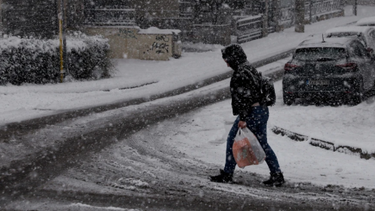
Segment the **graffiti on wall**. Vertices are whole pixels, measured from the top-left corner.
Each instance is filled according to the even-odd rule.
[[[164,35],[157,35],[156,38],[157,41],[169,42],[169,40],[168,36]]]
[[[169,52],[169,45],[165,43],[160,43],[154,42],[152,46],[151,50],[158,54],[167,53]]]
[[[153,52],[157,54],[162,54],[169,53],[169,40],[168,36],[162,35],[157,35],[154,42],[153,43],[147,51],[143,53],[149,53]]]

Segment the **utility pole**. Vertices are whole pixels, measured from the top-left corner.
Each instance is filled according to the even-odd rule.
[[[357,10],[358,0],[354,0],[353,11],[354,15],[357,16]]]
[[[60,83],[62,83],[64,78],[64,61],[63,44],[63,20],[64,16],[63,11],[64,11],[63,6],[63,0],[60,0],[59,11],[58,15],[59,25],[59,39],[60,47],[59,45],[60,52],[59,50],[60,56]]]
[[[273,14],[274,12],[273,20],[274,18],[274,23],[276,24],[275,28],[276,32],[279,32],[283,30],[282,26],[280,24],[281,13],[280,0],[275,0],[274,3],[274,9]]]
[[[64,66],[63,45],[63,15],[61,12],[58,14],[59,24],[59,43],[60,43],[59,47],[60,59],[60,83],[62,83],[64,78]]]
[[[264,37],[268,36],[268,21],[269,5],[269,0],[264,0],[263,17],[263,24],[262,33],[262,37]]]
[[[65,73],[67,69],[67,57],[66,59],[67,53],[66,38],[65,34],[66,24],[66,18],[65,9],[67,5],[65,5],[65,0],[60,0],[59,3],[58,8],[59,30],[60,50],[60,82],[62,83],[65,76]]]
[[[304,33],[305,11],[305,0],[296,0],[295,3],[295,32],[302,33]]]
[[[309,24],[313,23],[312,22],[312,14],[313,0],[309,0]]]

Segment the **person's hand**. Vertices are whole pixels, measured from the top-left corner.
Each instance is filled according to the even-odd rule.
[[[239,121],[238,125],[239,129],[240,127],[241,129],[246,127],[246,122],[244,121]]]

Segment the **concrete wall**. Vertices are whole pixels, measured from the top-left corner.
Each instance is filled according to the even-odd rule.
[[[142,30],[137,27],[118,27],[114,26],[112,27],[91,27],[85,29],[85,33],[89,35],[102,35],[109,40],[110,48],[110,58],[117,58],[141,59],[148,60],[169,60],[170,57],[181,57],[181,42],[176,38],[177,34],[172,32],[173,30],[161,30],[157,29],[147,30]],[[176,29],[174,32],[179,32]]]

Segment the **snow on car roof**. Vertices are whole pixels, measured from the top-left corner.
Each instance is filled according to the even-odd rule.
[[[302,42],[298,45],[297,49],[302,48],[322,47],[341,47],[341,48],[345,47],[347,43],[354,39],[355,38],[347,37],[340,37],[328,38],[330,39],[325,38],[323,42],[323,38],[314,37],[314,38],[306,40]]]
[[[342,26],[340,27],[335,27],[327,30],[326,33],[327,35],[331,34],[346,33],[353,33],[353,36],[356,33],[366,33],[367,31],[372,29],[371,27],[357,26]]]
[[[375,16],[371,17],[363,18],[358,21],[357,21],[356,25],[361,26],[375,26]]]

